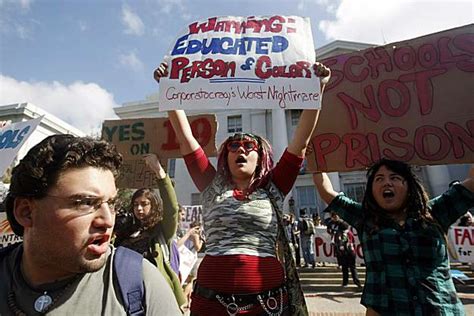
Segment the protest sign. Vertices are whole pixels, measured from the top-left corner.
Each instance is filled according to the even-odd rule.
[[[449,251],[450,260],[455,261],[469,263],[474,263],[474,227],[466,227],[452,226],[448,232],[448,239],[449,247],[454,248]],[[316,231],[314,236],[315,240],[314,244],[315,246],[315,256],[316,262],[324,262],[335,263],[337,262],[335,254],[334,245],[331,240],[331,236],[327,232],[326,228],[321,228],[319,227],[314,230]],[[356,261],[358,264],[363,263],[363,251],[358,236],[357,231],[351,226],[351,231],[354,235],[355,239]]]
[[[14,234],[11,228],[7,219],[6,213],[1,213],[0,211],[0,249],[19,242],[22,242],[22,238],[18,235]]]
[[[156,177],[152,171],[146,166],[142,155],[150,153],[156,153],[165,169],[168,158],[181,158],[178,140],[177,142],[176,135],[168,118],[141,118],[137,119],[113,120],[104,120],[101,138],[116,145],[118,151],[122,154],[124,162],[117,180],[117,186],[121,188],[130,188],[157,187]],[[217,123],[214,115],[200,115],[188,117],[194,135],[208,156],[214,156],[216,153],[215,136],[217,128]]]
[[[470,263],[474,263],[474,227],[467,227],[453,226],[449,231],[448,238],[450,242],[454,249],[453,250],[454,254],[453,255],[457,257],[456,260],[462,262]]]
[[[398,160],[417,165],[426,165],[474,162],[474,107],[472,103],[474,99],[474,51],[472,47],[474,36],[474,24],[465,26],[409,40],[367,49],[359,52],[331,57],[322,62],[332,70],[332,77],[324,93],[322,111],[312,139],[312,152],[308,157],[308,169],[324,171],[345,171],[363,169],[382,157]]]
[[[42,116],[35,119],[17,123],[9,124],[0,129],[0,175],[4,174],[6,170],[14,160],[18,152],[23,145],[36,128],[40,122],[43,117]]]
[[[182,229],[187,231],[193,223],[198,223],[201,227],[201,232],[203,232],[203,225],[202,210],[202,206],[200,205],[194,205],[190,206],[181,206],[184,208],[185,212],[185,216],[184,220],[180,223]]]
[[[206,20],[190,23],[173,44],[168,56],[164,59],[168,63],[169,77],[160,79],[159,92],[159,110],[179,109],[274,108],[320,108],[320,94],[319,79],[314,75],[313,66],[315,59],[315,53],[309,18],[276,15],[267,17],[262,16],[242,17],[227,16],[223,17],[213,17]]]

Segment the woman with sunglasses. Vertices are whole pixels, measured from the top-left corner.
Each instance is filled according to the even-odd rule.
[[[144,155],[144,159],[148,167],[153,170],[156,176],[159,190],[161,198],[154,193],[153,189],[143,188],[136,191],[131,198],[131,207],[133,218],[133,226],[127,231],[118,233],[114,245],[127,247],[140,253],[159,269],[171,287],[174,293],[179,306],[185,305],[186,301],[183,293],[177,273],[172,267],[173,245],[173,238],[177,229],[179,208],[176,195],[171,181],[161,165],[156,155],[152,154]]]
[[[277,241],[285,242],[283,228],[280,217],[283,198],[291,189],[296,179],[319,114],[319,110],[307,110],[303,111],[291,142],[276,166],[274,166],[271,146],[264,138],[250,133],[238,133],[230,137],[220,146],[217,167],[213,167],[191,131],[190,125],[183,110],[167,112],[180,144],[180,149],[190,174],[202,197],[204,226],[206,237],[206,254],[198,270],[197,281],[192,295],[191,315],[273,315],[308,314],[289,248],[285,247],[284,259],[285,270],[277,252]],[[321,92],[330,75],[330,70],[318,62],[313,68],[317,76],[324,77],[321,81]],[[157,81],[162,77],[167,75],[167,65],[163,63],[155,71],[154,76]],[[288,254],[290,259],[286,260]]]

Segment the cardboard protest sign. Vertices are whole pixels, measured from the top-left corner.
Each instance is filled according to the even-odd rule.
[[[0,129],[0,175],[4,174],[6,170],[14,160],[18,152],[23,145],[36,128],[40,122],[43,117],[42,116],[35,119],[22,122],[15,123],[7,125]]]
[[[454,252],[457,257],[456,259],[461,262],[474,263],[474,227],[466,227],[454,226],[449,230],[448,237],[450,242],[453,247]]]
[[[139,119],[111,120],[104,121],[102,131],[102,139],[112,143],[117,146],[117,150],[122,154],[124,162],[117,180],[117,186],[121,188],[130,188],[157,187],[156,177],[152,171],[146,167],[145,163],[142,158],[144,154],[155,153],[159,158],[165,170],[168,158],[181,158],[178,140],[177,142],[176,135],[168,118],[141,118]],[[217,128],[217,122],[214,115],[188,116],[188,118],[194,135],[208,156],[214,156],[216,153],[215,136]]]
[[[160,110],[182,109],[269,108],[320,108],[319,78],[314,75],[313,66],[315,59],[313,40],[309,18],[276,15],[267,17],[262,16],[242,17],[227,16],[223,17],[213,17],[206,20],[193,22],[177,38],[165,60],[168,64],[169,76],[160,80],[159,98]]]
[[[22,241],[21,237],[13,233],[12,229],[11,228],[7,219],[6,213],[0,213],[0,249]]]
[[[336,56],[323,61],[332,71],[332,77],[324,93],[322,111],[312,141],[313,153],[308,156],[308,168],[313,171],[345,171],[363,169],[382,157],[399,160],[416,165],[426,165],[474,162],[474,51],[472,44],[474,40],[474,24],[465,26],[409,40],[368,49],[355,53]]]

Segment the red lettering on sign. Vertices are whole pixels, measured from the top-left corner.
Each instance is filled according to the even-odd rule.
[[[327,164],[325,156],[330,153],[335,151],[339,147],[340,143],[339,137],[335,134],[331,133],[324,134],[318,135],[312,139],[317,164],[319,169],[323,170],[327,168]]]
[[[439,69],[432,69],[424,71],[417,72],[413,74],[407,74],[399,76],[399,80],[403,82],[415,82],[415,85],[419,103],[421,115],[426,115],[431,113],[433,105],[433,86],[430,78],[446,73],[447,71],[446,67]]]
[[[461,126],[455,123],[451,122],[447,122],[445,125],[446,130],[452,139],[453,155],[454,153],[455,158],[463,158],[465,153],[463,144],[468,147],[469,151],[474,152],[474,119],[469,121],[468,121],[466,125],[468,130],[464,130]]]
[[[392,150],[387,148],[383,150],[383,153],[387,158],[395,160],[408,161],[412,159],[415,153],[415,151],[412,144],[394,139],[394,134],[399,137],[404,137],[408,136],[408,132],[404,129],[399,127],[392,127],[394,128],[389,128],[385,130],[382,134],[382,138],[384,142],[397,148],[403,149],[407,152],[403,155],[396,155]]]
[[[368,147],[368,143],[364,135],[357,133],[348,133],[343,136],[343,142],[346,146],[346,165],[350,168],[354,167],[356,162],[360,163],[362,165],[369,165],[370,161],[368,157],[363,153]]]
[[[166,137],[166,142],[162,144],[161,149],[169,151],[170,150],[176,150],[180,148],[179,143],[178,143],[176,138],[176,134],[172,126],[171,121],[167,120],[163,123],[163,124],[166,129],[166,133],[167,139]]]
[[[384,113],[390,116],[395,117],[400,117],[406,114],[409,108],[410,104],[410,93],[407,87],[402,83],[396,80],[385,80],[380,83],[378,91],[379,91],[380,107]],[[389,94],[389,90],[394,91],[398,96],[400,100],[398,106],[393,106]]]
[[[379,74],[379,68],[383,68],[385,72],[391,72],[393,69],[393,67],[390,56],[386,50],[382,47],[378,47],[369,50],[363,54],[368,61],[368,65],[371,70],[371,78],[374,79],[378,78]]]
[[[431,161],[436,161],[440,160],[444,158],[449,154],[451,145],[449,137],[441,128],[434,126],[422,126],[417,128],[415,132],[415,139],[414,143],[416,152],[420,158]],[[431,142],[431,148],[435,147],[432,144],[438,140],[439,145],[437,150],[432,153],[428,152],[429,145]]]
[[[374,122],[378,122],[380,120],[381,116],[380,112],[377,107],[375,103],[375,99],[373,89],[370,85],[363,90],[369,102],[369,106],[367,106],[363,103],[355,99],[343,92],[337,94],[337,96],[345,105],[349,112],[351,124],[351,129],[356,129],[358,125],[358,120],[356,110],[362,112],[363,116],[368,119]]]

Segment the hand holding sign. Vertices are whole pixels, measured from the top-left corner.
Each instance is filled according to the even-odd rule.
[[[322,87],[328,83],[331,76],[331,71],[328,67],[323,64],[319,62],[317,62],[313,65],[313,69],[316,76],[320,78],[321,90],[322,88]]]
[[[150,169],[154,171],[158,179],[163,179],[166,177],[166,173],[159,160],[156,154],[147,154],[143,156],[143,158],[146,164]]]
[[[159,84],[160,79],[163,77],[167,77],[168,75],[168,66],[166,62],[162,62],[158,68],[154,70],[154,78]]]

